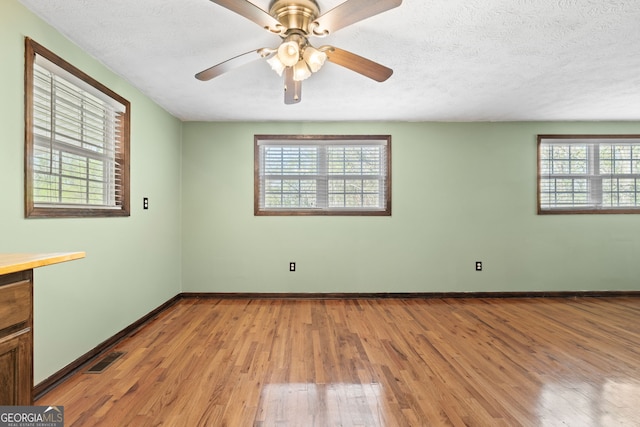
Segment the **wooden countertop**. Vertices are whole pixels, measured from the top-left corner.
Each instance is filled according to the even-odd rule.
[[[84,258],[85,256],[85,252],[65,252],[63,253],[13,253],[9,254],[5,253],[0,253],[0,274],[5,274],[32,269],[35,268],[77,259]]]

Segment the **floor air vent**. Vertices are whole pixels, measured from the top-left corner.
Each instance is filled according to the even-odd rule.
[[[108,354],[101,360],[95,364],[86,371],[88,373],[101,373],[114,362],[124,354],[124,352],[112,352]]]

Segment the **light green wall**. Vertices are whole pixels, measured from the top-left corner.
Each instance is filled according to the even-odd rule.
[[[0,131],[0,252],[39,252],[86,251],[86,259],[35,270],[35,339],[35,383],[40,382],[165,302],[180,292],[180,162],[181,122],[171,116],[122,79],[112,73],[29,12],[15,0],[1,0],[0,5]],[[24,91],[24,36],[29,36],[129,100],[132,106],[131,173],[131,216],[127,218],[97,219],[25,219],[23,211]],[[141,210],[143,197],[150,197],[150,210]]]
[[[542,133],[640,133],[640,122],[630,123],[206,123],[184,123],[183,140],[183,237],[182,285],[185,292],[402,292],[640,290],[640,215],[586,215],[536,216],[536,135]],[[392,217],[253,217],[253,136],[262,133],[285,134],[392,134]],[[297,261],[297,273],[288,272],[288,262]],[[477,259],[485,264],[482,272],[474,271]]]

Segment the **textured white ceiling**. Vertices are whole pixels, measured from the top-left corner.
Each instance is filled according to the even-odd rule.
[[[254,23],[207,0],[19,0],[25,6],[181,120],[197,121],[261,120],[332,121],[359,120],[424,121],[605,120],[640,120],[640,0],[405,0],[401,6],[341,30],[324,39],[311,39],[315,45],[332,44],[391,67],[395,72],[387,82],[379,83],[331,63],[303,83],[301,104],[284,105],[281,79],[261,59],[205,83],[195,79],[194,74],[226,59],[257,48],[278,46],[280,37],[269,34]],[[337,6],[342,0],[317,0],[323,12]],[[269,0],[253,0],[255,4],[268,11]]]

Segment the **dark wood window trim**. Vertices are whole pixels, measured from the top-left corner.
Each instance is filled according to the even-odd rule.
[[[559,141],[566,140],[567,144],[578,144],[583,141],[586,144],[598,144],[609,140],[613,142],[620,141],[620,144],[640,144],[640,135],[626,134],[615,135],[573,134],[561,135],[563,134],[552,134],[548,135],[538,135],[537,142],[537,212],[541,215],[566,214],[640,214],[640,200],[637,202],[639,207],[607,207],[605,202],[602,206],[603,189],[596,191],[600,200],[596,200],[593,206],[560,208],[558,207],[547,207],[543,206],[543,200],[545,191],[543,181],[546,177],[551,176],[543,174],[543,164],[544,160],[542,151],[544,141]],[[608,177],[616,178],[619,174],[611,174],[609,175],[601,174],[599,170],[594,174],[601,180]],[[640,178],[639,174],[625,174],[629,175],[629,179],[636,179],[637,185],[640,189]],[[636,162],[636,158],[633,153],[630,159],[626,159],[632,162]],[[593,168],[593,160],[589,159],[590,165],[589,167]],[[598,153],[595,157],[598,157],[598,162],[601,160]],[[640,199],[640,194],[636,196]],[[591,189],[588,191],[595,191]]]
[[[129,163],[130,153],[130,103],[125,99],[30,38],[26,37],[25,42],[25,217],[30,218],[98,217],[130,216],[130,167]],[[110,98],[124,106],[124,112],[119,114],[117,127],[118,141],[117,148],[115,152],[115,160],[119,165],[119,175],[115,183],[119,189],[115,195],[115,206],[109,207],[100,207],[80,204],[76,206],[48,204],[44,206],[34,203],[34,164],[33,160],[34,152],[34,66],[36,59],[36,55],[40,56]]]
[[[259,216],[391,216],[391,135],[254,135],[254,215]],[[357,208],[320,208],[316,209],[310,208],[288,209],[283,208],[269,209],[261,208],[260,204],[261,195],[260,158],[259,145],[261,141],[283,141],[301,146],[311,145],[315,142],[321,143],[325,142],[352,141],[357,144],[361,144],[367,141],[384,141],[385,153],[383,166],[385,170],[384,175],[382,206],[377,209]]]

